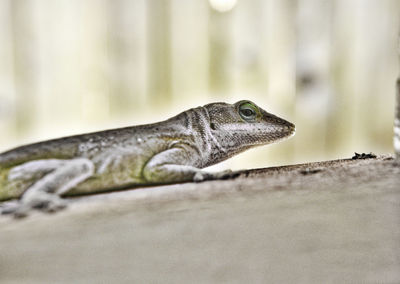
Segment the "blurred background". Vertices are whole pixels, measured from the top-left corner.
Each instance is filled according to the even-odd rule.
[[[235,102],[241,99],[250,99],[265,109],[296,123],[297,134],[288,141],[252,150],[224,163],[219,168],[241,169],[349,157],[355,152],[391,153],[394,104],[394,84],[398,73],[397,44],[398,28],[400,24],[400,0],[101,0],[0,0],[0,152],[22,144],[56,137],[163,120],[189,108],[215,101]]]

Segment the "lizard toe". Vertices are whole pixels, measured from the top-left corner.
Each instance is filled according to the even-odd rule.
[[[7,204],[4,204],[0,210],[1,214],[4,215],[10,215],[14,217],[15,218],[22,218],[27,216],[28,214],[29,208],[24,204],[19,201],[14,201],[10,202],[7,202]]]
[[[14,201],[9,201],[2,204],[1,204],[0,208],[0,212],[2,215],[6,215],[14,213],[18,208],[20,206],[20,202],[16,200],[12,200]]]

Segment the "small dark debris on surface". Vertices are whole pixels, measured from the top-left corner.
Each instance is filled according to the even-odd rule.
[[[322,171],[322,169],[318,168],[306,168],[301,170],[300,169],[300,173],[303,175],[308,175],[317,173]]]
[[[246,170],[238,172],[240,174],[237,176],[243,176],[241,177],[248,178],[254,176],[255,172],[254,174],[254,169],[253,171],[251,170]]]
[[[371,152],[371,153],[368,154],[364,153],[360,154],[356,152],[355,151],[354,157],[353,155],[352,160],[363,159],[367,159],[376,158],[377,156]]]
[[[395,159],[393,162],[393,166],[396,167],[400,167],[400,159]]]

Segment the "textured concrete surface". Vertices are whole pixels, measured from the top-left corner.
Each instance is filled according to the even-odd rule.
[[[387,156],[376,159],[332,161],[321,163],[244,171],[235,179],[144,188],[72,199],[68,210],[52,215],[36,214],[22,220],[0,217],[0,283],[222,283],[400,283],[400,166]]]

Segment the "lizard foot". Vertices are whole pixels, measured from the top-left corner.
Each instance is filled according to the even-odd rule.
[[[194,179],[193,177],[194,182],[200,182],[210,180],[220,180],[233,179],[239,176],[240,175],[238,172],[234,172],[231,170],[225,170],[225,171],[213,173],[200,171],[195,174]]]
[[[22,218],[27,216],[28,214],[29,208],[24,204],[20,201],[19,200],[15,201],[5,202],[2,206],[0,210],[1,214],[4,215],[11,215],[15,218]]]
[[[13,214],[20,206],[20,202],[17,200],[11,200],[13,201],[3,202],[0,206],[0,211],[1,215]]]
[[[67,205],[66,201],[55,195],[49,194],[42,194],[31,199],[27,200],[21,199],[22,200],[11,201],[4,203],[0,209],[1,215],[11,215],[16,218],[26,217],[32,209],[39,210],[45,212],[52,213],[64,209]]]

